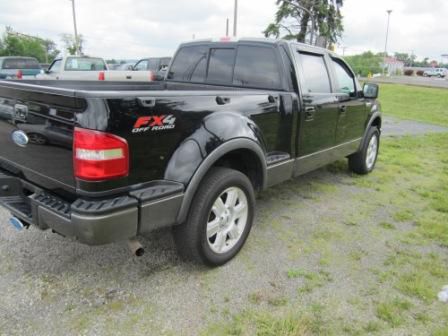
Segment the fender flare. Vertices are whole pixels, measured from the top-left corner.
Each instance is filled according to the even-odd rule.
[[[226,154],[232,151],[243,149],[249,150],[256,154],[260,163],[262,171],[262,189],[266,189],[267,177],[267,168],[265,155],[261,147],[253,140],[246,138],[235,138],[224,143],[211,152],[204,160],[197,169],[186,187],[183,200],[177,216],[177,223],[179,224],[183,223],[186,219],[194,197],[203,179],[213,165]]]
[[[377,111],[373,113],[370,118],[365,129],[358,151],[362,149],[366,140],[366,136],[374,121],[374,119],[375,121],[378,117],[382,123],[382,113],[378,111]]]

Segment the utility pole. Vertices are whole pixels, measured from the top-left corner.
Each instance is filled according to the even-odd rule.
[[[387,67],[386,63],[387,53],[388,38],[389,32],[390,20],[390,16],[392,12],[392,10],[387,10],[388,17],[387,24],[386,36],[384,56],[384,71],[386,71]]]
[[[75,45],[76,55],[79,55],[79,42],[77,28],[76,19],[75,4],[75,0],[68,0],[72,2],[72,9],[73,17],[74,29]]]
[[[238,0],[235,0],[234,9],[234,21],[233,36],[236,37],[237,35],[237,28],[238,12]]]
[[[228,37],[229,35],[229,18],[227,18],[226,21],[226,35],[224,36]]]

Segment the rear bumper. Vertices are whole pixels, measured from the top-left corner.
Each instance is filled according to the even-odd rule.
[[[144,233],[175,224],[176,218],[183,199],[183,184],[166,181],[155,181],[141,188],[119,197],[95,200],[80,199],[70,202],[51,194],[44,190],[22,179],[0,173],[0,204],[6,208],[15,216],[28,224],[36,226],[43,230],[50,229],[64,236],[71,237],[82,243],[90,245],[100,245],[129,239]]]

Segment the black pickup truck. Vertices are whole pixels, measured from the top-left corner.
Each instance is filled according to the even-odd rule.
[[[136,254],[144,252],[136,237],[164,227],[172,226],[176,244],[181,256],[210,265],[221,265],[236,255],[246,241],[253,222],[256,192],[318,168],[346,156],[350,169],[360,175],[373,171],[378,153],[381,125],[381,116],[378,100],[378,86],[369,83],[361,87],[349,66],[338,56],[327,50],[293,42],[258,39],[241,39],[237,41],[197,41],[181,45],[170,65],[165,81],[150,83],[106,83],[50,81],[0,81],[0,203],[12,213],[15,226],[34,225],[90,245],[129,240]]]

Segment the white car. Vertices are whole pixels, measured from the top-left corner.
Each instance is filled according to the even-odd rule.
[[[434,68],[424,71],[423,76],[428,77],[434,77],[443,78],[446,76],[447,70],[448,69],[442,68]]]
[[[48,69],[35,77],[40,80],[59,80],[104,81],[153,81],[155,78],[155,74],[150,71],[134,71],[130,70],[122,71],[109,71],[106,63],[102,58],[83,56],[67,56],[67,57],[55,59]]]

